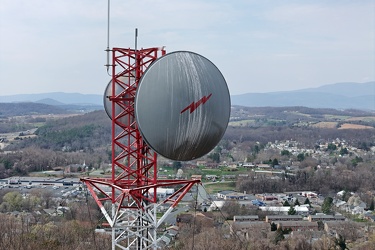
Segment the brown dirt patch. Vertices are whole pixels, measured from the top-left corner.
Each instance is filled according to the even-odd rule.
[[[374,129],[374,127],[362,125],[356,124],[354,124],[345,123],[341,125],[339,129]]]

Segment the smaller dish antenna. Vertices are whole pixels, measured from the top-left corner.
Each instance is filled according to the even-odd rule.
[[[140,79],[135,98],[135,114],[138,128],[147,144],[157,153],[167,158],[178,161],[186,161],[196,159],[210,152],[222,138],[228,125],[230,114],[230,95],[225,79],[216,66],[206,58],[196,53],[185,51],[178,51],[167,54],[153,62],[147,69]]]
[[[124,88],[121,88],[120,85],[116,84],[115,87],[115,96],[112,96],[112,88],[113,84],[111,79],[105,88],[103,100],[104,108],[109,118],[112,119],[112,101],[109,99],[119,96],[121,96],[121,93],[125,92]],[[134,117],[129,115],[125,115],[120,118],[116,120],[121,123],[125,126],[129,125],[134,122]],[[123,108],[117,105],[115,105],[115,116],[117,117],[123,110]],[[117,80],[124,82],[128,82],[129,80],[129,76],[122,76],[117,78],[119,79]],[[130,84],[132,84],[136,81],[134,77],[130,77]],[[124,103],[129,96],[126,94],[121,97],[124,98]]]

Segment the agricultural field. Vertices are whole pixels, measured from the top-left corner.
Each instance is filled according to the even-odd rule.
[[[319,122],[317,123],[312,125],[312,127],[319,128],[336,128],[338,124],[338,122]]]
[[[235,181],[222,181],[224,182],[219,182],[203,183],[204,186],[206,191],[210,194],[214,194],[224,190],[231,190],[235,191],[236,185]]]
[[[374,129],[374,127],[370,126],[363,125],[357,124],[345,123],[341,125],[338,129]]]
[[[231,121],[229,124],[230,126],[239,127],[247,127],[251,126],[255,124],[255,120],[251,119],[246,119],[248,120],[235,121]]]
[[[375,116],[369,116],[365,117],[351,117],[345,120],[348,121],[358,121],[371,122],[375,122]]]
[[[348,119],[352,117],[351,116],[345,115],[335,115],[327,114],[323,116],[325,117],[324,118],[327,120],[339,121],[343,121]]]

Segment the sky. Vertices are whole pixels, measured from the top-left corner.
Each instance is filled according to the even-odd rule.
[[[195,52],[206,57],[216,65],[225,77],[231,95],[296,90],[343,82],[367,82],[375,80],[375,0],[306,0],[302,1],[284,0],[226,0],[110,0],[110,16],[109,47],[135,48],[135,28],[138,29],[138,48],[160,47],[165,46],[167,52],[183,50]],[[103,94],[106,86],[111,79],[104,66],[106,62],[108,6],[108,0],[0,0],[0,95],[58,92],[93,94]]]

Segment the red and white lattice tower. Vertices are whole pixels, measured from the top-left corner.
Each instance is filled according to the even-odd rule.
[[[148,66],[159,57],[165,55],[166,51],[162,48],[133,49],[113,48],[111,70],[112,78],[110,94],[104,98],[108,98],[111,104],[112,130],[112,168],[111,177],[105,178],[80,178],[85,184],[101,210],[112,230],[112,249],[156,249],[160,247],[157,229],[176,206],[193,185],[200,182],[199,180],[158,180],[157,155],[145,142],[138,128],[134,113],[135,98],[138,82]],[[178,185],[179,189],[161,201],[157,198],[157,187],[169,187]],[[170,204],[169,208],[159,220],[156,215],[157,207],[163,204]]]

